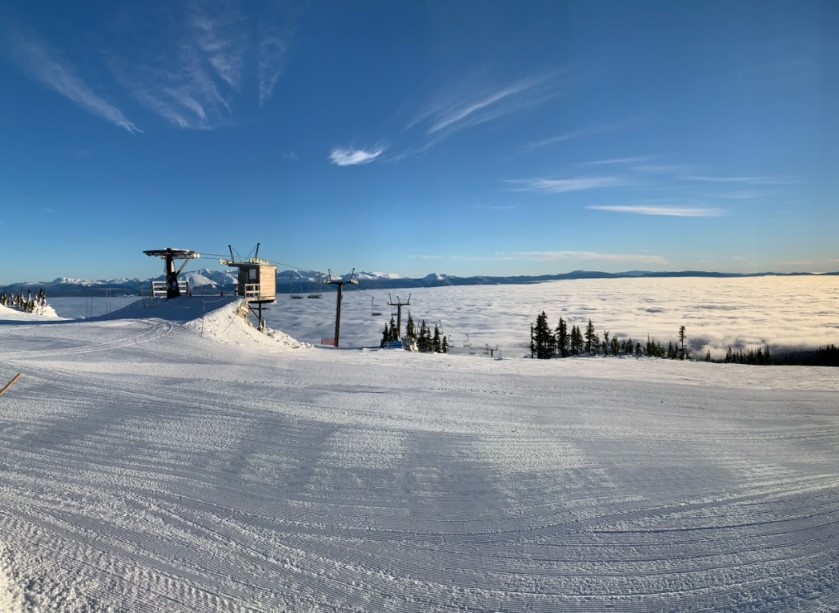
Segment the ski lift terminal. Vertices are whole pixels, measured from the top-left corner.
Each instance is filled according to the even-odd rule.
[[[145,250],[144,254],[151,257],[159,257],[164,259],[164,269],[166,277],[166,295],[167,299],[177,298],[181,295],[181,291],[178,281],[178,275],[185,267],[189,260],[201,258],[200,253],[191,250],[183,249],[175,249],[168,247],[164,249]],[[180,267],[176,269],[175,264],[175,260],[184,260]]]

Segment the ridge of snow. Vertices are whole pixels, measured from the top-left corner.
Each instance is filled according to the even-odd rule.
[[[260,332],[250,324],[247,312],[247,307],[239,300],[228,302],[219,308],[206,312],[199,318],[186,322],[182,327],[198,333],[203,337],[219,342],[240,345],[248,343],[254,343],[262,347],[281,351],[304,348],[312,348],[309,344],[299,341],[280,331],[269,328],[264,332]]]

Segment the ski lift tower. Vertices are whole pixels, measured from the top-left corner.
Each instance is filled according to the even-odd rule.
[[[147,256],[154,257],[161,257],[165,263],[166,285],[166,293],[167,299],[176,298],[181,295],[177,278],[180,273],[185,267],[189,260],[200,258],[200,253],[189,250],[168,248],[163,249],[153,250],[145,250],[144,252]],[[176,271],[175,264],[175,260],[184,260],[180,267]]]
[[[260,259],[256,257],[250,257],[244,260],[236,260],[233,254],[233,248],[229,246],[231,259],[219,259],[220,264],[232,267],[238,268],[237,287],[237,294],[243,297],[250,310],[257,318],[259,331],[265,331],[265,322],[263,316],[263,304],[276,302],[276,266],[270,264],[268,260]],[[255,255],[258,255],[259,242],[256,247]]]
[[[336,319],[334,345],[337,349],[339,345],[341,310],[341,305],[343,297],[343,288],[344,284],[357,284],[358,282],[355,276],[355,272],[353,267],[349,280],[344,280],[343,277],[332,278],[331,270],[326,283],[330,285],[336,285],[338,289],[337,294]]]

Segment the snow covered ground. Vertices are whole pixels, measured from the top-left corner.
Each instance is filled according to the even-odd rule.
[[[833,611],[839,609],[839,377],[835,369],[764,367],[625,359],[528,360],[510,354],[502,361],[467,355],[433,356],[390,351],[318,349],[276,331],[263,337],[236,316],[236,301],[192,298],[81,321],[27,317],[0,310],[0,386],[20,372],[23,376],[0,401],[0,611],[443,611],[648,610]]]

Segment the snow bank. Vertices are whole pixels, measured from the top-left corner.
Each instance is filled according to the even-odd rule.
[[[61,319],[53,308],[49,304],[41,306],[37,306],[34,312],[28,313],[0,305],[0,320],[33,321],[41,321],[45,319]]]
[[[290,350],[311,347],[278,330],[267,328],[265,332],[261,332],[252,326],[247,306],[239,299],[232,301],[218,300],[224,303],[218,308],[211,308],[199,317],[184,324],[185,328],[199,333],[202,337],[225,343],[230,343],[241,346],[250,344],[272,351]],[[209,302],[207,306],[212,307],[215,303]]]

